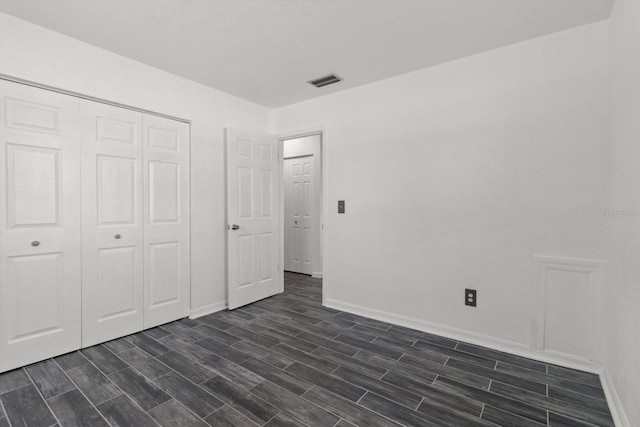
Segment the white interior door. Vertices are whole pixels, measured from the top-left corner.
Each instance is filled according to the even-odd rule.
[[[156,116],[143,114],[143,187],[145,194],[144,219],[144,328],[148,328],[187,316],[190,308],[190,251],[189,234],[190,230],[189,155],[189,124]]]
[[[82,178],[82,310],[83,314],[82,343],[85,347],[140,331],[143,327],[143,207],[142,176],[142,113],[86,100],[81,100]]]
[[[314,222],[314,195],[313,178],[314,160],[313,156],[304,156],[284,160],[285,216],[284,226],[285,240],[285,270],[309,275],[313,273],[312,250],[314,232],[313,228]]]
[[[6,81],[0,81],[0,242],[0,371],[5,371],[79,348],[81,344],[81,260],[79,100],[73,97]]]
[[[278,153],[277,142],[275,138],[262,135],[244,133],[228,129],[226,135],[227,139],[228,209],[228,308],[233,309],[276,294],[280,288],[278,223]]]

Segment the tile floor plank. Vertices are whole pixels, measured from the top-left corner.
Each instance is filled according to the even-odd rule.
[[[404,406],[370,392],[368,392],[361,400],[359,404],[371,410],[387,417],[405,426],[436,427],[441,427],[441,424],[433,422],[418,412],[411,410]]]
[[[110,375],[109,378],[144,410],[148,410],[170,399],[169,396],[149,379],[136,372],[132,368],[128,368]]]
[[[34,385],[27,385],[6,393],[0,396],[0,400],[5,408],[7,418],[13,427],[49,427],[57,422],[47,405]]]
[[[298,395],[302,394],[311,388],[312,384],[274,367],[265,362],[254,358],[252,358],[242,363],[242,366],[254,372],[264,378]]]
[[[369,342],[348,336],[344,335],[339,335],[333,340],[340,342],[356,347],[394,359],[399,359],[403,354],[403,352],[395,350],[386,346]]]
[[[127,340],[136,346],[153,356],[156,357],[165,353],[169,352],[171,349],[150,336],[146,333],[136,333],[138,334],[131,335],[127,337]],[[165,336],[170,334],[167,333]]]
[[[75,351],[61,356],[55,357],[54,359],[63,370],[66,371],[83,365],[89,363],[88,359],[86,359],[79,351]]]
[[[257,427],[258,425],[245,416],[228,405],[224,405],[223,407],[204,419],[209,425],[216,427]]]
[[[199,329],[203,330],[208,336],[224,343],[228,345],[232,345],[241,341],[243,339],[237,336],[228,333],[229,329],[223,331],[209,325],[205,324],[197,327]]]
[[[292,364],[294,360],[286,356],[277,353],[253,343],[246,341],[241,341],[233,346],[233,348],[237,349],[257,359],[262,360],[278,368],[283,369]]]
[[[274,338],[266,336],[261,334],[255,333],[244,328],[235,326],[227,331],[229,333],[239,338],[237,339],[243,339],[251,341],[261,346],[269,348],[273,347],[279,343],[280,341]]]
[[[153,419],[130,399],[123,394],[98,406],[98,409],[111,426],[116,427],[157,427],[158,425]]]
[[[19,368],[2,374],[0,374],[0,395],[4,394],[32,383],[28,376],[23,368]]]
[[[488,421],[475,417],[473,417],[468,414],[456,411],[445,405],[424,399],[416,410],[429,419],[443,425],[466,426],[492,427],[495,425]]]
[[[357,383],[352,381],[348,382],[340,379],[340,375],[331,375],[302,364],[297,362],[285,369],[285,371],[295,376],[332,392],[351,401],[356,402],[366,393],[366,390],[356,385]],[[359,375],[365,375],[357,373]],[[367,378],[371,377],[365,376]],[[371,380],[376,380],[371,378]]]
[[[398,426],[399,424],[348,400],[320,387],[314,387],[302,396],[318,406],[355,424],[373,427],[391,427]]]
[[[590,409],[575,405],[572,403],[541,395],[506,384],[498,382],[493,382],[491,386],[491,391],[510,398],[541,408],[569,417],[579,420],[603,426],[613,427],[613,421],[610,415]]]
[[[341,353],[322,347],[312,353],[320,357],[331,361],[339,365],[344,366],[359,372],[366,374],[375,378],[379,378],[384,375],[387,371],[384,367],[380,367],[366,362],[362,360],[355,358],[355,356],[349,356],[343,353]]]
[[[482,418],[495,424],[504,427],[512,427],[516,426],[521,427],[539,427],[546,426],[546,424],[539,423],[534,421],[500,409],[487,405],[486,405],[482,413]]]
[[[390,370],[381,380],[394,384],[399,387],[404,387],[428,400],[445,405],[460,412],[467,413],[477,417],[480,417],[484,403],[467,398],[459,394],[435,388],[433,385],[414,379],[416,378],[400,375]]]
[[[279,353],[294,360],[328,373],[334,371],[339,365],[313,354],[307,353],[289,346],[286,344],[280,344],[273,348],[274,351]]]
[[[547,385],[543,383],[538,382],[525,378],[489,368],[484,367],[471,363],[452,358],[447,361],[446,365],[450,367],[496,381],[515,386],[527,390],[538,393],[542,395],[546,394]]]
[[[106,375],[119,371],[128,367],[128,365],[109,350],[102,345],[98,345],[90,347],[81,350],[82,355],[90,361]]]
[[[553,365],[548,365],[547,373],[550,375],[559,377],[576,382],[582,383],[588,385],[598,388],[602,388],[601,382],[599,376],[593,373],[589,373],[572,369]]]
[[[279,412],[279,409],[269,403],[258,396],[236,385],[221,377],[216,377],[205,382],[202,386],[219,399],[243,414],[258,424],[262,424],[268,421]]]
[[[118,354],[120,358],[143,375],[151,379],[154,379],[171,371],[169,367],[159,361],[148,353],[137,347],[130,349]]]
[[[234,348],[212,338],[207,338],[194,343],[204,348],[210,352],[215,354],[235,363],[239,364],[251,358],[251,355]]]
[[[98,405],[116,397],[123,392],[109,379],[92,364],[85,364],[67,371],[67,374],[74,383],[91,402],[94,405]]]
[[[208,427],[208,424],[201,419],[197,417],[175,400],[169,400],[148,411],[148,414],[164,427]]]
[[[541,372],[546,372],[547,366],[545,363],[522,357],[470,344],[460,342],[455,348],[456,350],[472,354],[494,360],[499,361],[524,368]]]
[[[26,367],[26,370],[33,382],[45,399],[67,392],[76,388],[76,387],[69,379],[53,359],[46,360]]]
[[[175,372],[172,372],[156,379],[155,382],[159,387],[194,413],[199,416],[204,418],[224,405],[225,404],[200,387]]]
[[[494,392],[493,383],[490,391],[474,387],[467,384],[444,377],[438,377],[434,384],[438,387],[442,387],[447,390],[461,394],[468,398],[481,401],[501,409],[533,420],[542,423],[546,423],[547,413],[545,409],[529,404],[524,401],[511,398]]]
[[[217,375],[214,371],[209,368],[199,364],[180,353],[175,351],[171,351],[157,357],[157,359],[177,372],[184,376],[191,381],[198,384]]]
[[[299,421],[290,416],[285,413],[281,412],[264,425],[266,427],[298,427],[302,424]]]
[[[344,367],[340,367],[332,374],[350,383],[357,385],[365,390],[371,391],[381,396],[394,401],[411,409],[415,409],[420,404],[422,397],[408,390],[396,386],[387,382],[376,379]]]
[[[274,384],[267,380],[261,384],[253,388],[251,392],[278,408],[282,408],[283,411],[306,424],[312,426],[325,427],[332,427],[339,421],[338,417],[302,398]]]
[[[217,355],[213,354],[203,362],[203,365],[209,368],[230,381],[244,388],[249,389],[264,381],[263,377],[248,369],[242,366],[229,361]]]
[[[63,426],[91,427],[109,427],[109,425],[95,408],[82,394],[79,390],[76,389],[51,398],[48,402],[56,417]]]

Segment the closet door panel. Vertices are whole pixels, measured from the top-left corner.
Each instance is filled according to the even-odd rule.
[[[0,81],[0,212],[0,372],[5,371],[79,348],[81,331],[80,188],[79,99],[9,81]]]
[[[143,115],[144,136],[145,224],[145,308],[144,327],[148,328],[187,316],[190,308],[189,237],[189,124],[149,115]]]
[[[90,101],[81,100],[82,120],[83,261],[83,328],[82,339],[84,347],[143,330],[143,222],[142,159],[142,113]]]

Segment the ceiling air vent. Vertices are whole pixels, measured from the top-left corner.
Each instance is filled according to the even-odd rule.
[[[325,76],[312,80],[311,80],[307,82],[319,88],[332,84],[337,83],[343,80],[342,78],[334,74],[330,74],[330,75]]]

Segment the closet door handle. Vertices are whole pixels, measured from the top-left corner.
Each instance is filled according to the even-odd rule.
[[[35,247],[39,246],[40,242],[36,240],[35,240],[31,242],[31,245]]]
[[[239,225],[234,224],[234,225],[231,226],[231,229],[234,230],[238,230],[240,228]]]
[[[121,237],[121,235],[119,234],[115,234],[115,239],[120,239]]]

